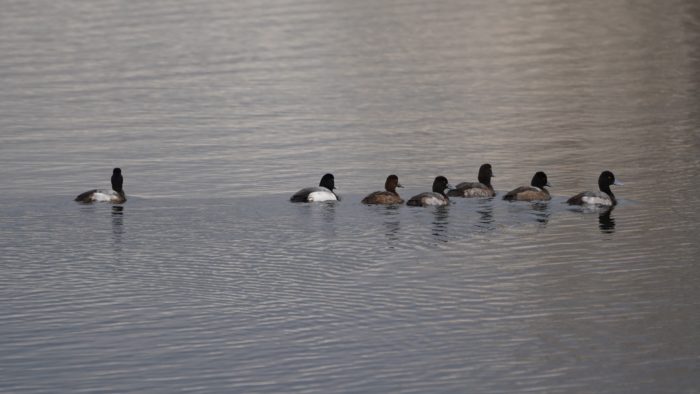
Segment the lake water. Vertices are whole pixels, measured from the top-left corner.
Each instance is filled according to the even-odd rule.
[[[700,385],[700,224],[700,7],[696,1],[374,1],[9,1],[3,1],[0,25],[0,391],[5,392],[514,392],[698,392]],[[493,164],[496,199],[456,199],[444,208],[363,206],[360,198],[382,187],[387,174],[398,173],[404,198],[430,189],[434,176],[445,175],[453,184],[475,180],[479,165]],[[595,186],[603,169],[611,169],[626,185],[613,188],[621,203],[611,212],[582,212],[563,204],[567,197]],[[108,188],[112,167],[122,167],[128,201],[122,206],[77,204],[71,200],[86,189]],[[528,182],[537,169],[548,172],[553,200],[547,203],[506,203],[499,198],[505,191]],[[333,172],[342,202],[294,205],[287,200],[298,188],[315,185],[325,172]]]

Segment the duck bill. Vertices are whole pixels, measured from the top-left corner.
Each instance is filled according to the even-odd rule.
[[[613,185],[619,186],[623,186],[625,184],[622,181],[616,180],[613,183]]]
[[[396,186],[396,187],[401,188],[403,188],[403,184],[402,186],[399,182]]]

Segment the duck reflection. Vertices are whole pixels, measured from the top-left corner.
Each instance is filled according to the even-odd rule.
[[[336,205],[334,202],[324,202],[319,204],[321,209],[320,211],[322,222],[322,227],[325,232],[330,235],[335,236],[336,234],[335,227]]]
[[[600,212],[599,215],[599,228],[602,233],[614,233],[615,229],[615,219],[611,215],[614,207],[610,207],[610,208]]]
[[[551,213],[549,205],[547,202],[534,202],[531,207],[535,218],[537,222],[542,223],[540,224],[545,225],[548,223]]]
[[[613,206],[587,205],[588,206],[577,207],[569,210],[574,212],[578,212],[586,215],[593,214],[598,214],[598,226],[601,232],[607,234],[614,233],[616,224],[614,219],[611,215],[614,208]]]
[[[335,203],[329,202],[327,203],[320,204],[321,206],[321,216],[323,220],[330,223],[335,221],[336,207]]]
[[[314,227],[319,229],[330,236],[335,236],[336,234],[335,224],[336,212],[336,206],[335,202],[330,201],[326,202],[319,202],[299,204],[292,204],[292,206],[297,215],[303,219],[303,221],[313,223]]]
[[[399,219],[399,205],[389,205],[387,206],[382,206],[380,210],[385,219],[383,223],[385,230],[385,235],[388,241],[392,243],[397,243],[399,240],[400,220]]]
[[[124,213],[124,206],[113,206],[111,210],[111,223],[112,229],[113,239],[115,246],[120,245],[122,241],[122,237],[124,229],[123,223]]]
[[[437,241],[444,242],[448,242],[448,236],[447,232],[448,228],[448,218],[449,210],[448,206],[436,206],[433,212],[434,218],[432,224],[432,234]]]
[[[493,210],[492,199],[487,199],[489,200],[484,202],[476,209],[479,216],[478,222],[476,226],[483,229],[488,230],[494,230],[494,219]]]

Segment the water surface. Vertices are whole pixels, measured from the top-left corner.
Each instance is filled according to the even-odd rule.
[[[172,3],[5,1],[0,16],[0,270],[0,390],[10,392],[536,392],[695,392],[700,384],[697,247],[700,152],[699,8],[694,2],[452,1],[433,3],[406,1],[191,1]],[[387,174],[398,173],[404,198],[429,189],[435,175],[445,175],[453,184],[475,180],[480,163],[493,164],[497,199],[455,199],[448,208],[363,206],[361,197],[382,187]],[[626,185],[614,189],[621,203],[611,211],[583,211],[565,206],[566,197],[595,186],[599,172],[610,168]],[[71,200],[82,191],[107,186],[114,166],[123,168],[128,202],[122,206],[76,204]],[[536,170],[547,171],[555,198],[547,203],[505,203],[499,196],[528,181]],[[333,172],[343,201],[333,204],[290,204],[287,198],[301,187],[315,185],[325,172]]]

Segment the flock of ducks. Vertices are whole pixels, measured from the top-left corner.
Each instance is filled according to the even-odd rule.
[[[447,205],[450,197],[474,197],[485,198],[494,197],[496,193],[491,183],[491,178],[494,177],[491,164],[482,164],[479,170],[477,182],[464,182],[453,187],[443,175],[435,178],[431,192],[424,192],[410,198],[405,204],[411,206],[434,206]],[[568,199],[567,203],[571,205],[592,205],[611,206],[616,205],[617,201],[609,186],[614,185],[622,185],[610,171],[602,171],[598,181],[600,191],[594,192],[588,191],[580,193]],[[529,185],[519,187],[510,191],[504,195],[503,199],[507,201],[546,201],[551,199],[549,192],[545,187],[550,187],[547,176],[544,172],[540,171],[535,173]],[[340,200],[339,196],[335,193],[334,176],[330,174],[324,174],[318,187],[311,187],[300,190],[289,199],[293,202],[311,202]],[[395,188],[402,187],[396,175],[388,175],[385,184],[385,190],[371,193],[361,201],[365,204],[403,204],[404,201],[397,192]]]
[[[491,178],[494,177],[491,164],[482,164],[479,170],[477,182],[464,182],[453,187],[443,175],[435,178],[431,192],[424,192],[410,198],[405,204],[411,206],[437,206],[449,204],[449,197],[486,198],[494,197],[496,193],[491,183]],[[601,173],[598,180],[599,191],[586,191],[578,194],[568,199],[567,203],[571,205],[590,205],[611,206],[616,205],[617,201],[609,186],[623,184],[616,179],[613,173],[606,170]],[[535,173],[529,185],[519,187],[510,191],[504,195],[503,199],[509,201],[546,201],[551,199],[549,192],[545,187],[551,187],[544,172],[540,171]],[[122,204],[127,200],[123,187],[123,179],[120,168],[114,168],[111,180],[112,190],[91,190],[78,195],[74,200],[82,203],[105,202],[116,204]],[[318,187],[309,187],[300,190],[289,199],[293,202],[306,202],[337,201],[341,199],[335,192],[334,176],[326,173],[321,179]],[[361,202],[365,204],[381,204],[386,205],[403,204],[404,200],[397,193],[396,188],[402,187],[396,175],[389,175],[385,181],[385,191],[377,191],[367,195]]]

